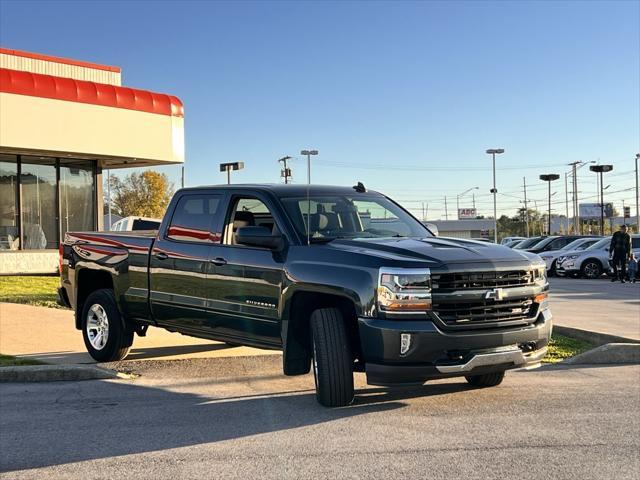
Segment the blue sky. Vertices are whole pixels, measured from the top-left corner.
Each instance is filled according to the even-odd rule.
[[[529,196],[543,203],[547,189],[538,178],[539,173],[564,173],[570,160],[612,162],[614,170],[605,182],[610,193],[634,187],[633,158],[640,148],[640,3],[636,1],[498,2],[223,2],[185,1],[37,2],[0,0],[0,42],[1,46],[122,66],[124,85],[178,95],[186,105],[186,185],[224,182],[217,163],[241,160],[247,167],[233,178],[245,182],[280,182],[277,158],[291,154],[294,181],[306,182],[306,165],[298,152],[307,147],[320,150],[312,167],[313,183],[354,184],[357,180],[394,197],[418,213],[422,202],[429,203],[429,218],[444,217],[444,195],[449,195],[449,215],[453,215],[456,194],[477,185],[477,205],[481,214],[490,214],[491,169],[486,147],[504,147],[507,152],[498,161],[499,210],[511,214],[519,205],[523,175],[531,185]],[[596,177],[584,167],[579,178],[581,196],[595,202]],[[556,182],[554,211],[564,213],[564,182]],[[629,205],[635,202],[633,190],[607,195],[621,209],[623,198]],[[174,182],[179,184],[179,168],[164,167]]]

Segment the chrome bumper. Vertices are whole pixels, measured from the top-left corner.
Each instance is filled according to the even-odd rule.
[[[463,364],[447,365],[436,365],[436,369],[441,373],[463,373],[471,371],[475,368],[480,367],[499,365],[510,365],[511,368],[519,366],[526,366],[530,367],[535,366],[543,359],[547,352],[547,346],[532,352],[524,353],[516,346],[490,352],[474,354],[472,358]]]

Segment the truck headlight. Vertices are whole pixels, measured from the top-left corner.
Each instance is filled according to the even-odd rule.
[[[382,311],[389,312],[416,312],[425,311],[431,309],[432,304],[431,293],[431,278],[429,269],[414,269],[410,268],[404,269],[381,268],[379,272],[379,279],[377,291],[377,299],[379,307]]]

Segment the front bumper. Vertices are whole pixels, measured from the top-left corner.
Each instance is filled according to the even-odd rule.
[[[552,317],[550,309],[546,308],[539,313],[535,323],[524,327],[451,332],[440,329],[433,322],[409,320],[404,321],[359,318],[359,331],[368,384],[376,385],[420,384],[430,379],[469,375],[476,375],[515,368],[536,366],[545,355],[552,328]],[[400,335],[411,334],[410,347],[404,355],[400,353]]]

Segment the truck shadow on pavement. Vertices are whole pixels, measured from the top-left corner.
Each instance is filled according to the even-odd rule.
[[[365,414],[378,414],[398,409],[406,405],[401,401],[417,397],[444,395],[470,390],[465,383],[434,385],[388,390],[384,388],[367,388],[359,390],[352,406],[329,410],[317,404],[314,391],[307,390],[309,384],[291,383],[291,391],[275,392],[268,388],[263,395],[230,397],[173,392],[160,388],[137,385],[133,382],[117,381],[86,381],[82,382],[59,382],[44,384],[5,384],[0,386],[0,470],[5,472],[49,466],[219,442],[326,423]]]

